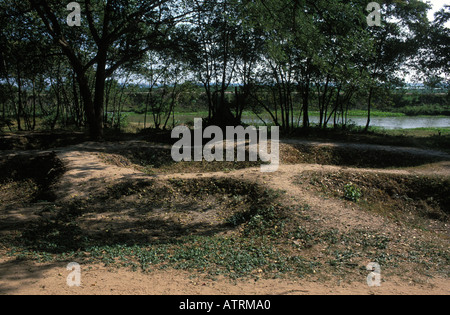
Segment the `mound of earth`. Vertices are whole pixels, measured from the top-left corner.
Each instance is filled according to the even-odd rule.
[[[0,158],[0,250],[2,254],[0,264],[0,292],[5,293],[98,293],[193,293],[230,294],[242,292],[290,294],[307,293],[449,293],[449,160],[445,154],[401,148],[343,145],[285,142],[280,147],[282,165],[276,173],[260,173],[259,163],[174,163],[168,156],[169,146],[141,141],[118,141],[100,143],[86,142],[58,149],[53,152],[29,151],[10,153]],[[80,263],[83,271],[83,285],[75,289],[67,287],[63,269],[71,260]],[[366,286],[368,262],[378,262],[382,268],[382,285],[379,289]],[[157,291],[155,283],[162,284]]]

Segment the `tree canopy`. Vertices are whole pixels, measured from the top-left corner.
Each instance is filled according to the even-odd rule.
[[[67,17],[71,13],[66,4],[55,0],[0,0],[0,23],[2,30],[0,41],[0,82],[8,97],[2,97],[3,117],[15,117],[20,130],[25,119],[26,128],[34,128],[36,115],[47,115],[50,126],[54,126],[64,111],[67,120],[88,128],[92,138],[99,139],[107,122],[111,87],[127,73],[138,76],[145,81],[166,86],[165,94],[174,98],[161,103],[163,98],[148,97],[146,111],[166,110],[168,117],[157,125],[166,127],[181,84],[188,81],[203,86],[209,123],[221,126],[240,124],[243,109],[267,112],[275,124],[288,131],[300,123],[305,129],[310,126],[309,112],[312,105],[320,110],[319,126],[326,127],[330,122],[345,121],[345,113],[357,97],[366,99],[369,125],[373,97],[396,82],[400,82],[407,70],[411,68],[429,78],[440,78],[449,72],[450,63],[448,54],[449,30],[445,25],[450,15],[448,6],[437,13],[433,24],[427,18],[428,4],[418,0],[380,2],[380,25],[369,25],[366,0],[356,0],[83,0],[77,1],[81,10],[79,26],[68,26]],[[42,95],[44,90],[54,97],[57,106],[49,107]]]

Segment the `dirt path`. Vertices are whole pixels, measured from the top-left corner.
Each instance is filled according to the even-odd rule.
[[[67,274],[66,263],[52,264],[39,264],[2,258],[0,262],[0,293],[17,294],[250,294],[434,294],[450,294],[450,279],[434,279],[427,281],[407,281],[394,278],[384,278],[380,288],[368,288],[365,279],[351,284],[331,280],[327,282],[310,282],[306,280],[266,280],[254,281],[240,280],[233,283],[226,279],[210,280],[192,280],[187,272],[168,270],[149,273],[134,272],[122,269],[110,270],[99,265],[83,266],[81,287],[68,287],[66,283]],[[120,167],[107,164],[98,157],[97,153],[114,148],[126,148],[149,144],[144,142],[135,141],[120,143],[88,143],[55,150],[59,158],[66,164],[67,170],[56,187],[57,198],[64,201],[76,197],[85,197],[94,192],[99,192],[109,183],[123,179],[127,180],[149,178],[163,181],[175,178],[184,179],[214,177],[227,177],[257,182],[270,188],[285,191],[287,196],[286,203],[311,205],[313,221],[319,221],[328,226],[333,226],[343,231],[366,228],[381,230],[390,235],[404,235],[409,233],[411,237],[421,237],[417,231],[408,231],[380,216],[365,212],[346,202],[333,199],[324,199],[313,192],[293,183],[293,179],[301,173],[309,171],[376,173],[391,174],[431,174],[450,175],[450,162],[442,162],[434,165],[408,169],[385,170],[353,168],[310,164],[290,165],[281,165],[277,173],[261,173],[259,167],[228,172],[177,174],[158,175],[150,176],[131,168]],[[394,148],[393,150],[406,150],[412,154],[427,154],[449,157],[444,153],[402,148]],[[374,149],[380,146],[369,146]]]
[[[0,260],[0,294],[31,295],[191,295],[350,295],[450,295],[450,282],[446,279],[434,279],[419,283],[413,280],[407,281],[394,278],[382,278],[381,287],[369,287],[364,278],[359,282],[347,283],[340,281],[316,282],[301,279],[291,280],[272,279],[255,281],[251,280],[232,281],[222,278],[215,280],[203,278],[192,278],[188,272],[169,270],[146,273],[121,269],[110,269],[97,265],[83,266],[81,272],[81,286],[68,287],[67,281],[70,271],[66,270],[67,263],[49,264],[34,264],[22,262]]]
[[[144,177],[146,175],[131,168],[122,168],[106,164],[99,159],[96,155],[89,151],[94,149],[89,146],[78,147],[74,148],[68,148],[61,151],[57,151],[58,157],[66,164],[66,171],[56,190],[57,195],[59,200],[66,201],[74,197],[86,197],[93,192],[97,192],[104,187],[106,182],[112,182],[123,179],[128,179],[140,177]]]
[[[259,167],[242,169],[229,172],[194,173],[178,174],[166,174],[149,176],[132,168],[128,168],[105,164],[94,152],[100,152],[113,149],[133,148],[137,145],[149,146],[148,142],[133,142],[105,144],[101,147],[94,143],[90,143],[68,148],[58,152],[58,156],[67,163],[68,169],[59,183],[58,194],[61,199],[69,199],[75,196],[82,197],[105,187],[107,182],[112,182],[123,179],[131,180],[136,179],[151,178],[163,181],[174,179],[214,178],[223,177],[250,180],[272,189],[286,191],[292,203],[308,204],[314,206],[315,220],[320,220],[327,224],[332,224],[343,230],[365,228],[369,226],[373,229],[378,230],[382,229],[387,230],[390,225],[395,230],[390,230],[393,234],[399,232],[397,226],[389,223],[384,219],[371,213],[363,212],[345,202],[334,199],[325,199],[310,191],[303,189],[298,185],[293,184],[294,179],[303,172],[318,171],[330,173],[340,171],[357,173],[411,175],[424,175],[437,174],[450,176],[450,155],[449,161],[416,168],[387,170],[343,167],[337,166],[311,164],[281,165],[276,173],[261,173]],[[399,150],[406,150],[412,154],[436,154],[446,156],[445,153],[406,148],[393,148]]]

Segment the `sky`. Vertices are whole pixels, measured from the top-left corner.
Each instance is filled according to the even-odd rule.
[[[450,0],[428,0],[422,2],[427,2],[431,4],[433,7],[433,9],[429,11],[428,15],[430,20],[434,20],[434,13],[438,11],[446,5],[450,5]]]

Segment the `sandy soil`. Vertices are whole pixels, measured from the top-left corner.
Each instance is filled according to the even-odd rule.
[[[419,294],[450,294],[450,279],[433,278],[429,280],[405,279],[382,277],[382,286],[372,288],[368,286],[365,278],[350,284],[331,279],[318,282],[307,280],[246,280],[232,281],[221,278],[215,281],[199,276],[192,277],[189,273],[175,270],[155,271],[148,273],[137,272],[124,269],[111,270],[99,265],[82,266],[82,283],[80,287],[68,287],[66,279],[70,272],[66,270],[67,263],[41,264],[8,259],[3,257],[0,261],[0,294],[181,294],[195,295],[212,294],[262,295],[309,294]],[[286,202],[305,203],[314,206],[314,219],[343,230],[348,230],[366,227],[373,229],[382,229],[392,235],[409,233],[415,237],[421,237],[418,231],[407,231],[382,217],[359,210],[345,202],[332,199],[325,200],[312,192],[292,184],[293,177],[305,171],[330,171],[379,172],[397,174],[450,174],[450,162],[444,162],[433,165],[410,169],[392,170],[357,169],[317,165],[281,165],[279,171],[273,174],[262,174],[259,168],[246,169],[230,172],[158,175],[150,176],[155,179],[164,180],[175,178],[230,177],[258,182],[268,187],[287,191],[289,198]],[[143,145],[137,142],[108,144],[87,143],[56,150],[57,154],[67,164],[67,171],[58,184],[56,191],[59,199],[68,200],[75,196],[86,196],[94,189],[98,192],[107,183],[122,179],[145,178],[150,177],[134,169],[105,164],[96,154],[109,146],[130,146]]]
[[[381,287],[369,287],[364,279],[359,282],[346,283],[338,280],[315,282],[304,280],[283,280],[279,279],[257,280],[245,280],[233,281],[225,279],[212,280],[201,277],[193,277],[189,273],[175,270],[157,271],[145,273],[123,269],[109,269],[98,265],[82,266],[81,275],[81,285],[71,287],[67,285],[67,278],[70,274],[65,263],[53,264],[34,264],[28,262],[6,261],[0,261],[0,294],[31,295],[350,295],[450,295],[450,281],[446,279],[434,279],[424,282],[408,281],[397,279],[382,279]]]

